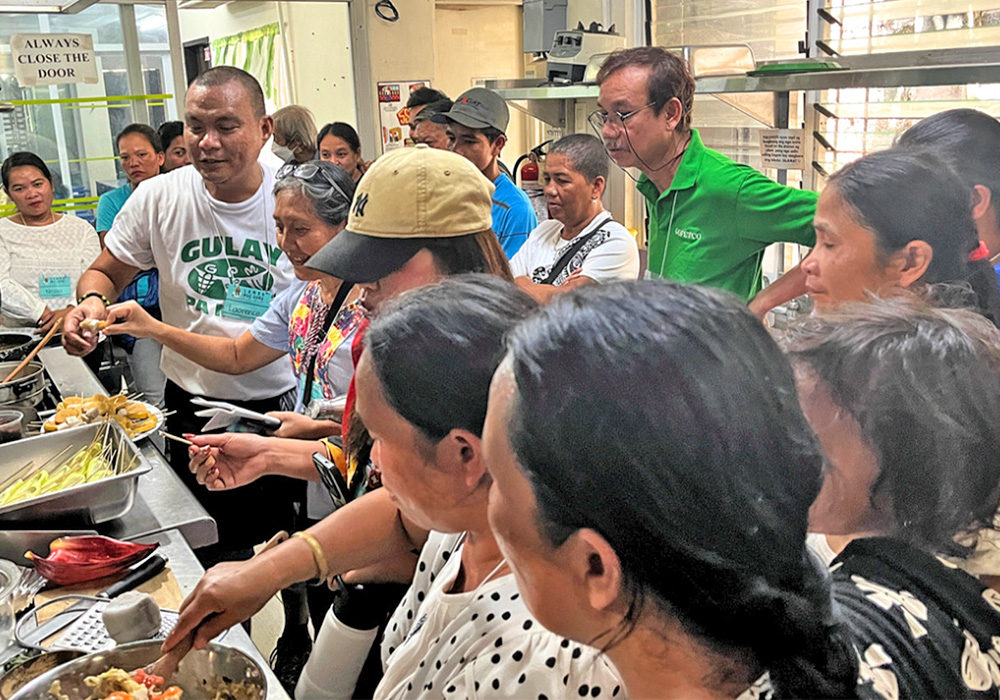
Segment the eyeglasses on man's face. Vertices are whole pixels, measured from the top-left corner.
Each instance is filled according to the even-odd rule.
[[[599,109],[593,112],[589,115],[588,120],[591,125],[599,134],[608,123],[617,128],[623,128],[628,120],[640,112],[656,104],[655,102],[650,102],[645,105],[627,113],[615,112],[609,112]]]

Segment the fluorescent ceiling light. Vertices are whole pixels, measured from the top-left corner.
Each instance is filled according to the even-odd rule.
[[[98,0],[18,0],[14,1],[6,0],[0,0],[0,14],[13,13],[47,13],[74,14],[94,4]]]

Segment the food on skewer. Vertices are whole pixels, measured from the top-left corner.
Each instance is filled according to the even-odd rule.
[[[107,321],[95,319],[86,319],[80,322],[80,326],[81,330],[90,331],[88,332],[96,333],[103,330],[108,326]]]
[[[136,457],[131,457],[118,445],[108,426],[100,429],[92,442],[75,453],[64,462],[50,469],[41,466],[18,478],[11,484],[0,491],[0,507],[31,498],[63,490],[86,483],[90,483],[119,474],[128,473],[137,463]]]
[[[119,423],[130,438],[155,428],[157,424],[157,418],[151,414],[147,405],[139,401],[131,401],[122,393],[110,397],[103,394],[96,394],[90,397],[66,397],[58,404],[55,415],[42,425],[45,433],[95,422],[109,418]]]

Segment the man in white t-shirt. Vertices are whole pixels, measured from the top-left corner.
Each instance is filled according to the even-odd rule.
[[[64,345],[71,354],[83,355],[94,348],[98,334],[80,328],[84,319],[104,320],[107,307],[138,271],[155,267],[160,270],[160,303],[164,322],[197,333],[236,337],[242,334],[256,317],[266,311],[274,294],[286,288],[292,280],[291,265],[278,248],[273,220],[273,173],[256,159],[273,131],[273,120],[266,114],[262,90],[254,78],[240,69],[225,66],[212,69],[199,76],[187,90],[185,139],[194,164],[149,180],[128,199],[105,238],[106,248],[80,279],[77,289],[78,305],[65,319]],[[281,398],[295,387],[288,359],[282,359],[253,372],[236,376],[210,371],[165,347],[160,364],[168,379],[164,404],[178,412],[167,423],[174,434],[200,432],[204,421],[194,417],[190,399],[196,395],[225,400],[260,412],[282,409]],[[266,540],[276,530],[291,526],[293,491],[275,483],[222,498],[199,487],[189,472],[186,450],[171,450],[171,464],[218,523],[220,542],[214,550],[198,552],[205,562],[247,555],[253,544]]]
[[[546,158],[544,193],[551,218],[538,225],[510,262],[518,286],[543,304],[557,294],[588,284],[637,279],[639,272],[638,249],[634,237],[603,208],[601,201],[608,171],[607,156],[598,138],[584,134],[574,134],[561,139],[552,146]]]

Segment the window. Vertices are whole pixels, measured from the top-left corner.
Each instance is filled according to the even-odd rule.
[[[114,137],[126,125],[135,121],[130,103],[108,101],[100,98],[129,94],[119,5],[98,3],[77,14],[4,14],[0,29],[0,93],[4,100],[27,102],[17,106],[13,113],[0,115],[0,161],[16,150],[33,151],[49,164],[55,180],[57,200],[72,200],[62,206],[85,218],[92,219],[97,195],[126,182],[115,154]],[[18,33],[84,33],[93,35],[100,81],[97,85],[77,84],[23,88],[15,80],[9,45],[10,36]],[[136,24],[146,94],[164,94],[173,84],[164,6],[135,5]],[[157,99],[148,101],[149,121],[153,127],[177,115],[174,100]],[[80,100],[59,103],[54,100]],[[0,209],[0,216],[10,212]]]
[[[867,54],[889,54],[902,51],[941,50],[1000,45],[1000,0],[937,0],[930,2],[915,0],[891,0],[879,2],[860,2],[856,0],[827,0],[826,7],[834,22],[824,22],[824,40],[833,50],[845,56]],[[821,107],[817,120],[818,131],[832,148],[818,147],[816,160],[823,172],[830,173],[867,153],[890,147],[897,135],[922,118],[938,112],[961,107],[980,109],[995,116],[1000,115],[1000,84],[969,84],[965,85],[831,90],[818,93],[816,101]]]

